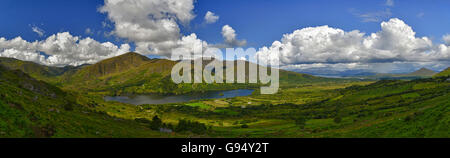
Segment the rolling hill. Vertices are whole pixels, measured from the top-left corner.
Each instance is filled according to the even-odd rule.
[[[441,77],[450,76],[450,67],[445,70],[433,76],[436,77]]]
[[[383,73],[377,73],[372,75],[366,76],[358,76],[359,78],[368,79],[373,79],[377,80],[382,79],[382,80],[389,79],[394,79],[409,80],[413,79],[430,78],[434,76],[434,75],[438,73],[434,71],[426,68],[422,68],[420,69],[410,73],[399,74]]]
[[[404,75],[407,76],[425,76],[423,77],[427,76],[430,77],[438,73],[434,71],[426,68],[422,68],[418,70],[411,73]]]
[[[54,86],[33,78],[19,70],[10,70],[0,65],[0,137],[75,137],[151,137],[160,136],[161,133],[153,131],[137,122],[129,120],[125,120],[112,117],[103,112],[95,111],[92,106],[101,106],[95,103],[86,103],[82,97],[65,92]]]
[[[60,83],[64,89],[73,89],[87,91],[110,92],[114,94],[129,93],[173,93],[177,94],[186,93],[197,91],[222,90],[244,88],[254,88],[259,84],[208,84],[204,83],[200,84],[173,84],[170,74],[173,66],[179,62],[165,59],[150,59],[137,53],[130,52],[123,55],[104,60],[92,65],[81,68],[72,74],[65,74],[61,78]],[[295,84],[320,82],[334,81],[338,79],[329,79],[282,70],[280,72],[280,84]],[[212,61],[203,61],[204,66]],[[247,66],[252,63],[246,62]]]
[[[27,61],[22,61],[17,59],[0,57],[0,65],[12,70],[20,70],[24,72],[37,79],[45,80],[49,80],[52,78],[54,78],[63,74],[67,71],[73,68],[73,67],[68,66],[68,67],[61,68],[57,67],[50,67]]]

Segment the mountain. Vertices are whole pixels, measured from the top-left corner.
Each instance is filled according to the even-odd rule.
[[[435,75],[433,76],[435,77],[439,77],[450,76],[450,67],[446,69]]]
[[[366,70],[359,69],[351,70],[340,71],[327,69],[321,68],[307,68],[309,69],[293,70],[294,71],[299,73],[303,73],[317,76],[332,77],[349,77],[368,76],[374,75],[377,73],[369,72]]]
[[[136,68],[149,61],[150,61],[150,59],[146,57],[136,53],[132,52],[119,56],[101,61],[93,65],[88,66],[82,70],[83,75],[88,75],[83,77],[98,77],[105,76],[111,74],[118,73],[132,69]]]
[[[49,80],[65,73],[65,72],[75,68],[75,67],[70,66],[64,67],[51,67],[38,64],[33,62],[27,61],[23,61],[11,58],[8,58],[0,57],[0,65],[12,70],[20,70],[24,72],[37,79],[44,80]]]
[[[52,84],[67,90],[74,91],[89,91],[104,92],[116,94],[127,93],[173,93],[178,94],[196,91],[227,90],[231,89],[254,88],[259,87],[259,84],[208,84],[204,83],[200,84],[176,84],[172,82],[171,75],[172,67],[180,61],[173,61],[165,59],[150,59],[145,56],[132,52],[130,52],[119,56],[103,60],[93,65],[84,65],[76,67],[71,66],[61,67],[55,67],[40,65],[36,63],[9,58],[0,58],[0,64],[12,70],[20,70],[28,74],[32,77]],[[284,70],[280,70],[280,85],[303,84],[321,82],[329,82],[342,81],[342,79],[333,79],[313,76]],[[237,61],[224,61],[224,68],[226,69],[227,62],[233,62],[235,66],[235,76],[237,76]],[[213,60],[203,60],[203,66],[205,66]],[[246,67],[255,63],[246,62]],[[246,79],[248,79],[248,71],[246,71]]]
[[[61,83],[65,89],[89,90],[100,91],[108,91],[134,93],[156,93],[168,91],[169,84],[168,81],[172,81],[166,76],[170,76],[171,69],[177,62],[164,59],[151,59],[136,53],[126,53],[126,54],[101,61],[95,64],[84,67],[72,74],[65,74],[62,78]],[[167,82],[162,82],[165,78]]]
[[[364,73],[367,75],[361,75],[355,76],[357,75],[351,76],[346,76],[349,77],[356,77],[364,79],[385,80],[385,79],[402,80],[408,80],[424,78],[429,78],[434,76],[437,72],[434,71],[426,68],[422,68],[420,69],[410,73],[401,73],[397,74],[389,73]]]
[[[65,92],[58,88],[50,84],[35,79],[20,70],[11,70],[0,65],[0,137],[12,137],[16,138],[33,137],[125,137],[152,137],[162,135],[158,132],[153,131],[137,122],[130,120],[124,120],[109,116],[103,112],[98,112],[91,106],[100,106],[99,104],[91,102],[84,102],[83,96],[79,96]]]
[[[406,76],[428,76],[430,77],[438,73],[434,71],[426,68],[422,68],[416,71],[405,75]]]
[[[425,68],[422,68],[416,71],[409,73],[398,74],[388,73],[379,73],[369,72],[366,70],[357,70],[359,69],[354,70],[338,71],[324,69],[316,68],[309,68],[311,69],[300,70],[296,70],[296,72],[309,74],[318,76],[331,77],[336,77],[340,78],[342,77],[349,78],[353,77],[357,78],[370,79],[409,79],[426,78],[431,77],[436,74],[436,72]]]
[[[244,88],[250,88],[258,86],[257,84],[208,84],[204,83],[200,84],[176,84],[172,82],[171,75],[172,67],[176,65],[179,61],[173,61],[165,59],[151,59],[136,53],[131,52],[126,54],[101,61],[93,65],[86,66],[78,70],[72,74],[64,74],[60,83],[64,89],[71,89],[88,91],[111,92],[115,94],[128,93],[176,93],[174,94],[188,93],[194,91],[199,91],[222,90]],[[280,84],[293,84],[319,82],[329,81],[334,80],[282,70],[280,72]],[[204,66],[210,62],[206,60],[202,62]],[[236,61],[223,61],[226,62],[233,62],[236,66]],[[254,63],[245,62],[247,66]]]

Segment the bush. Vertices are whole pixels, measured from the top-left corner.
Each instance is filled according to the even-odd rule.
[[[74,109],[73,105],[69,103],[68,104],[64,104],[63,107],[66,111],[73,111]]]
[[[177,132],[181,132],[188,131],[192,132],[196,134],[202,134],[206,133],[208,129],[206,125],[202,123],[200,123],[196,121],[192,121],[183,119],[184,120],[179,120],[179,122],[175,130]]]
[[[150,124],[150,128],[153,130],[159,130],[162,126],[162,121],[158,116],[154,116],[151,123]]]
[[[136,118],[135,121],[141,123],[150,124],[153,122],[145,118]]]
[[[336,116],[334,119],[335,124],[336,123],[340,123],[342,120],[343,119],[339,116]]]
[[[295,123],[299,128],[304,129],[304,128],[306,124],[307,119],[305,117],[301,116],[296,118],[295,119]]]

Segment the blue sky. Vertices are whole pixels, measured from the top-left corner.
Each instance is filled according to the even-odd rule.
[[[274,41],[280,39],[283,34],[290,33],[296,29],[313,26],[327,25],[348,31],[357,30],[368,33],[380,31],[380,22],[366,22],[352,13],[352,9],[356,10],[361,13],[367,13],[381,11],[391,8],[392,16],[402,19],[416,31],[418,36],[431,36],[435,42],[442,42],[440,37],[450,32],[450,21],[444,19],[450,19],[450,1],[438,0],[432,2],[425,0],[396,0],[393,7],[386,7],[384,0],[370,0],[366,1],[354,0],[339,1],[319,0],[269,0],[265,1],[257,0],[199,0],[195,3],[196,7],[194,11],[197,16],[191,23],[190,28],[184,30],[185,34],[195,32],[201,38],[209,42],[218,43],[223,41],[220,33],[221,27],[226,24],[231,25],[238,33],[238,37],[248,39],[249,46],[258,47],[269,45]],[[98,12],[97,8],[104,4],[103,0],[77,0],[73,1],[67,0],[42,0],[38,1],[28,0],[1,0],[0,5],[1,12],[0,19],[5,22],[0,26],[0,36],[10,38],[20,36],[30,41],[44,39],[32,31],[31,27],[36,26],[44,30],[47,36],[62,31],[68,31],[75,35],[92,37],[100,41],[107,41],[116,42],[116,38],[104,36],[103,32],[112,30],[102,27],[102,22],[107,21],[106,15]],[[220,20],[216,23],[211,25],[202,25],[204,13],[211,11],[220,16]],[[89,35],[84,32],[88,28],[97,33]],[[98,31],[102,32],[99,36]]]
[[[340,28],[347,31],[358,30],[369,33],[375,32],[380,30],[380,22],[365,22],[360,18],[354,15],[351,10],[354,9],[361,13],[366,13],[382,11],[387,8],[391,8],[392,16],[402,19],[416,31],[418,36],[430,36],[438,38],[436,42],[440,42],[440,37],[450,32],[450,21],[444,19],[450,19],[450,1],[434,1],[431,3],[426,0],[413,0],[395,1],[394,7],[389,7],[385,5],[386,0],[369,0],[365,1],[357,0],[333,1],[327,0],[284,0],[280,1],[274,0],[263,1],[257,0],[218,0],[216,1],[198,0],[197,14],[203,15],[208,9],[220,15],[220,21],[214,25],[195,30],[199,36],[212,41],[220,42],[221,38],[219,33],[221,25],[228,24],[234,27],[238,32],[240,37],[245,38],[256,47],[264,45],[269,45],[275,40],[279,40],[281,36],[286,33],[290,33],[294,30],[305,27],[325,25]],[[197,17],[196,21],[198,24],[202,17]],[[422,13],[423,17],[417,16]],[[387,17],[382,20],[388,20]]]
[[[429,1],[425,0],[394,0],[390,3],[386,0],[370,0],[366,1],[354,0],[337,1],[323,0],[269,0],[265,1],[257,0],[196,0],[192,11],[195,16],[186,26],[179,23],[181,37],[195,33],[197,38],[212,44],[219,44],[224,42],[224,38],[221,32],[224,25],[229,25],[235,30],[238,39],[246,40],[247,44],[243,47],[251,47],[260,48],[265,46],[270,47],[274,41],[280,40],[284,34],[290,34],[297,30],[308,27],[315,27],[325,25],[348,32],[358,30],[367,36],[380,31],[380,23],[393,18],[398,18],[411,27],[419,38],[425,36],[435,44],[444,43],[442,37],[450,32],[450,16],[450,1],[442,0]],[[113,35],[105,35],[116,29],[113,21],[107,17],[112,12],[100,13],[98,9],[106,4],[103,0],[78,0],[74,1],[66,0],[42,0],[38,1],[28,0],[1,0],[0,5],[0,20],[4,22],[0,26],[0,36],[9,40],[19,36],[29,42],[45,40],[49,36],[62,32],[68,32],[73,36],[90,37],[100,42],[110,42],[118,46],[127,43],[131,45],[131,51],[135,48],[136,41],[127,36]],[[220,17],[217,22],[210,24],[205,23],[204,16],[208,10]],[[38,28],[43,34],[35,33],[32,28]],[[301,61],[287,64],[305,64]],[[434,69],[440,69],[448,65],[444,64]],[[104,22],[108,24],[105,28]]]

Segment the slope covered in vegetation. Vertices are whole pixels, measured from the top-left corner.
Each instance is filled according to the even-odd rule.
[[[441,77],[450,76],[450,67],[445,70],[435,75],[434,77]]]
[[[67,93],[52,85],[34,79],[19,70],[9,70],[0,65],[0,137],[153,137],[162,135],[161,133],[152,131],[146,126],[134,121],[121,119],[112,117],[103,112],[92,110],[92,108],[99,105],[94,102],[88,102],[85,98],[75,95]]]
[[[390,81],[386,80],[366,85],[360,85],[352,83],[348,85],[324,85],[316,84],[309,86],[294,87],[283,89],[280,93],[273,95],[256,95],[227,99],[216,99],[197,101],[185,104],[153,105],[144,105],[142,110],[127,112],[129,116],[138,115],[143,111],[150,110],[159,112],[165,122],[172,122],[180,118],[188,118],[199,121],[213,127],[213,131],[207,134],[214,137],[449,137],[450,117],[450,82],[446,81],[447,78],[436,78],[408,81]]]
[[[258,84],[222,84],[218,83],[210,84],[176,84],[172,82],[171,75],[172,67],[179,62],[165,59],[151,59],[136,53],[127,53],[127,54],[101,61],[95,64],[84,67],[72,74],[65,74],[60,83],[64,89],[73,89],[87,91],[105,92],[115,95],[119,95],[125,93],[167,93],[178,94],[194,92],[201,92],[213,90],[223,90],[243,88],[252,88],[259,87]],[[333,81],[338,79],[329,79],[323,78],[281,70],[280,73],[280,84],[295,84],[317,82]],[[204,66],[211,61],[204,61]],[[245,74],[248,78],[248,69]],[[246,62],[247,68],[250,63]],[[235,69],[235,74],[238,72]]]
[[[281,89],[276,95],[260,95],[257,89],[254,94],[244,97],[198,100],[182,103],[137,106],[114,102],[107,102],[103,100],[104,93],[186,93],[198,90],[209,90],[259,87],[259,85],[237,84],[174,84],[170,78],[171,68],[178,62],[161,59],[150,59],[135,53],[128,54],[79,68],[53,74],[43,66],[36,71],[37,76],[48,76],[59,84],[47,84],[44,78],[38,81],[14,66],[7,68],[0,66],[0,137],[179,137],[188,135],[202,137],[449,137],[450,117],[450,83],[447,76],[406,81],[396,80],[369,81],[365,82],[348,80],[329,79],[280,70]]]
[[[56,81],[57,76],[61,76],[68,71],[70,71],[77,68],[72,66],[60,67],[53,67],[41,65],[33,62],[27,61],[23,61],[11,58],[8,58],[0,57],[0,65],[9,69],[14,70],[19,70],[26,73],[34,78],[41,80],[50,81]]]

